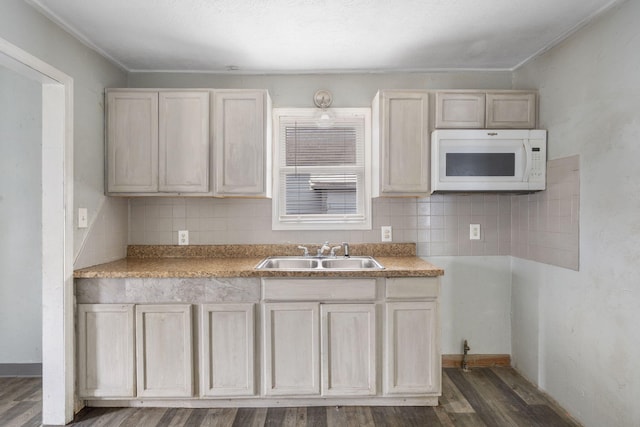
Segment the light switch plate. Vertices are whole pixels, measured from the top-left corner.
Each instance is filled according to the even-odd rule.
[[[381,241],[384,242],[392,242],[392,227],[390,226],[382,226],[381,229]]]
[[[469,238],[471,240],[480,240],[480,224],[470,224],[470,228],[469,233],[470,233]]]
[[[88,212],[87,208],[79,208],[78,211],[78,228],[87,228],[88,226]]]
[[[188,230],[179,230],[178,233],[178,245],[189,245],[189,234]]]

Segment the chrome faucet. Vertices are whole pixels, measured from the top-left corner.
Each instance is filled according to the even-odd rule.
[[[304,250],[304,252],[303,256],[307,257],[309,256],[309,252],[307,247],[303,246],[299,246],[296,248]]]
[[[328,243],[330,242],[326,241],[317,251],[317,256],[319,257],[323,256],[323,252],[326,250],[330,250],[331,249]]]
[[[339,246],[332,247],[330,253],[330,257],[335,258],[336,256],[335,252],[343,247],[341,245],[337,245]]]

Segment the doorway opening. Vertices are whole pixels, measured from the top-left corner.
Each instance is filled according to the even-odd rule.
[[[40,265],[42,282],[42,336],[43,424],[62,425],[73,419],[74,374],[73,291],[73,84],[72,78],[25,51],[0,38],[0,65],[40,84],[42,88],[41,97],[42,102],[41,187],[42,248]]]

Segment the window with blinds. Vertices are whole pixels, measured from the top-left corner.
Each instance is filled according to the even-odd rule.
[[[273,229],[370,229],[370,198],[368,192],[370,130],[370,113],[368,109],[332,109],[328,120],[326,115],[320,118],[317,109],[274,109],[274,115],[277,146],[274,159],[275,175]]]

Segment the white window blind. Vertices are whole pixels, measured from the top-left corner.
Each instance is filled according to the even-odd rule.
[[[277,152],[276,179],[278,188],[274,195],[274,229],[281,229],[355,229],[370,228],[366,149],[368,136],[368,115],[361,113],[356,115],[351,108],[349,113],[342,113],[338,110],[332,110],[333,116],[329,124],[316,119],[317,110],[300,110],[288,110],[287,114],[276,114]]]

